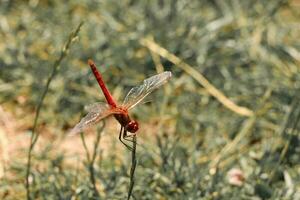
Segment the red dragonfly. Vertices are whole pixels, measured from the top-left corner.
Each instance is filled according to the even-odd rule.
[[[125,138],[128,138],[127,132],[134,133],[130,135],[134,135],[139,128],[138,122],[130,118],[128,111],[138,104],[149,94],[167,82],[171,78],[172,74],[169,70],[162,73],[153,76],[145,80],[144,80],[143,84],[132,88],[128,93],[125,99],[121,105],[118,105],[107,88],[103,80],[101,75],[97,69],[95,63],[91,60],[87,60],[95,77],[106,99],[107,103],[101,102],[95,103],[90,105],[86,107],[88,114],[71,130],[70,134],[76,134],[81,132],[87,128],[97,123],[103,119],[109,116],[114,115],[115,119],[120,123],[121,129],[119,135],[119,139],[126,147],[130,149],[130,147],[121,139],[131,141]]]

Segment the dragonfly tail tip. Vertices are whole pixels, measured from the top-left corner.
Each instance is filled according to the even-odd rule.
[[[92,59],[88,59],[88,64],[90,65],[94,65],[94,63]]]

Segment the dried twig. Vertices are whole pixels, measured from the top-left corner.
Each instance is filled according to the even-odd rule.
[[[241,129],[234,139],[229,143],[224,146],[224,147],[212,161],[210,164],[210,168],[216,168],[219,164],[219,163],[224,156],[232,152],[236,149],[239,142],[248,135],[254,126],[256,122],[258,116],[262,114],[261,111],[264,107],[267,100],[271,95],[272,91],[272,88],[269,88],[265,93],[261,100],[261,102],[256,112],[256,113],[246,120],[244,122]]]
[[[226,107],[232,111],[240,115],[245,116],[253,116],[253,111],[245,107],[242,107],[237,105],[227,97],[219,90],[215,87],[200,73],[191,66],[186,63],[182,60],[159,45],[152,40],[143,38],[140,41],[141,44],[149,49],[156,54],[157,54],[173,63],[183,70],[200,83],[208,92],[210,94],[213,96],[221,103]]]
[[[81,22],[77,27],[70,35],[66,43],[63,47],[60,56],[54,63],[52,69],[52,71],[47,81],[41,97],[37,106],[36,114],[35,115],[33,127],[32,132],[27,160],[26,177],[26,185],[25,183],[27,199],[31,199],[30,194],[30,183],[29,179],[31,167],[31,160],[32,152],[37,141],[39,137],[39,133],[37,132],[36,131],[38,121],[41,109],[43,105],[43,102],[49,89],[50,85],[50,84],[57,73],[59,69],[60,65],[62,61],[67,55],[71,45],[77,36],[83,23]]]
[[[136,148],[137,140],[136,135],[133,135],[133,139],[132,156],[132,162],[130,172],[130,185],[129,187],[127,200],[129,200],[132,194],[133,189],[135,181],[134,183],[134,175],[137,162],[136,159]]]
[[[81,131],[81,138],[86,154],[88,163],[88,167],[90,176],[90,180],[93,187],[94,194],[95,198],[100,197],[99,192],[96,186],[96,182],[94,166],[95,161],[98,154],[98,149],[101,138],[101,134],[103,131],[105,126],[105,122],[103,120],[103,125],[97,130],[97,134],[92,154],[92,157],[91,157],[87,146],[85,140],[84,134]]]

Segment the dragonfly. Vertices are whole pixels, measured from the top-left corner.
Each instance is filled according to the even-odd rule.
[[[83,132],[83,131],[92,126],[93,126],[102,120],[110,116],[114,116],[121,126],[119,134],[119,139],[128,149],[132,148],[122,140],[131,141],[128,137],[135,135],[139,128],[138,122],[130,118],[128,111],[137,105],[142,102],[143,99],[156,89],[164,84],[172,77],[172,73],[170,71],[166,71],[146,79],[145,79],[141,85],[133,87],[128,93],[125,98],[122,104],[118,104],[113,97],[110,92],[107,88],[103,79],[94,62],[89,58],[88,63],[106,99],[106,103],[100,102],[94,103],[86,107],[87,112],[88,111],[87,115],[80,120],[80,121],[70,132],[71,135]]]

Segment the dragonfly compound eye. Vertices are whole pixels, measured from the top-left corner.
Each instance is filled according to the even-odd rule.
[[[132,132],[130,133],[134,133],[140,128],[138,126],[138,122],[137,122],[133,120],[129,122],[127,126],[127,131]]]

